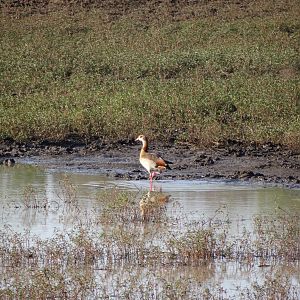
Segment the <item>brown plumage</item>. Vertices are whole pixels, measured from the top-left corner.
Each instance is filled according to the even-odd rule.
[[[170,169],[169,165],[171,162],[166,161],[160,157],[152,153],[148,153],[148,138],[143,135],[139,135],[139,137],[135,140],[137,141],[141,141],[143,144],[140,153],[140,162],[145,169],[147,170],[150,175],[150,181],[152,182],[153,177],[154,177],[159,174],[164,170],[166,169]]]

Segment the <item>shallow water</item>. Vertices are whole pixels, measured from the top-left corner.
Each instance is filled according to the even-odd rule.
[[[79,218],[88,220],[90,212],[97,206],[96,196],[101,191],[116,188],[121,190],[140,191],[147,191],[149,187],[149,182],[145,180],[137,181],[115,180],[102,175],[72,172],[68,172],[66,178],[64,172],[27,165],[17,165],[13,167],[0,166],[0,229],[9,228],[14,231],[21,232],[27,230],[43,239],[51,237],[57,232],[70,230]],[[191,220],[216,216],[216,211],[223,210],[230,221],[230,234],[237,236],[245,228],[250,230],[253,223],[253,217],[257,215],[269,215],[274,213],[277,209],[300,214],[300,190],[295,190],[261,186],[235,182],[213,181],[172,181],[156,180],[154,184],[154,190],[159,191],[171,196],[171,202],[167,206],[167,214],[184,214]],[[255,267],[243,266],[234,262],[216,262],[200,268],[194,267],[181,268],[180,273],[177,269],[175,275],[194,272],[194,277],[201,276],[205,277],[204,281],[214,286],[219,285],[228,290],[230,295],[234,295],[234,288],[238,285],[246,288],[249,283],[249,279],[262,278],[267,274],[269,269]],[[69,209],[58,204],[65,197],[76,197],[78,203],[75,209]],[[47,211],[41,207],[34,209],[26,209],[26,202],[28,198],[35,199],[36,203],[42,203],[47,202]],[[295,274],[299,273],[299,264],[297,263],[292,266],[296,271],[291,274],[293,281],[299,286],[299,277]],[[172,210],[172,203],[179,203],[180,210]],[[65,186],[65,180],[69,182]]]
[[[172,202],[177,201],[182,208],[181,213],[186,214],[191,218],[208,217],[215,215],[216,210],[221,209],[225,210],[231,220],[238,223],[237,228],[251,226],[253,216],[260,214],[271,214],[278,208],[293,212],[300,211],[300,191],[280,188],[268,187],[232,182],[212,181],[167,181],[159,180],[154,182],[154,190],[162,192],[171,196]],[[63,191],[62,181],[64,173],[28,165],[18,165],[12,168],[0,166],[0,203],[1,207],[0,220],[0,226],[9,225],[16,231],[26,229],[43,237],[50,237],[56,229],[60,230],[68,228],[73,223],[66,220],[62,221],[60,213],[56,208],[56,202],[62,197]],[[104,189],[114,188],[137,191],[149,189],[149,183],[145,180],[136,181],[116,180],[100,175],[95,174],[91,175],[82,173],[68,173],[68,180],[74,185],[81,210],[93,207],[97,193]],[[33,190],[33,195],[39,199],[47,199],[50,208],[47,214],[37,209],[33,211],[24,210],[24,200],[29,189]],[[70,211],[70,220],[73,217]],[[233,232],[236,227],[232,226]]]

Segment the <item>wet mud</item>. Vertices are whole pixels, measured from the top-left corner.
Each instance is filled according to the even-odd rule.
[[[171,169],[164,172],[158,179],[207,179],[233,180],[282,186],[293,188],[300,188],[300,153],[271,143],[260,145],[253,144],[245,145],[237,141],[227,141],[208,149],[200,149],[195,146],[187,144],[175,145],[152,144],[149,151],[160,155],[167,160],[172,161]],[[64,171],[71,171],[103,174],[110,177],[137,180],[143,180],[148,178],[148,174],[139,163],[139,152],[141,145],[133,142],[106,144],[99,142],[87,144],[68,141],[57,144],[42,142],[44,143],[21,144],[9,141],[0,144],[0,163],[5,164],[6,159],[13,158],[17,163],[27,163],[39,165],[52,169],[58,169]]]

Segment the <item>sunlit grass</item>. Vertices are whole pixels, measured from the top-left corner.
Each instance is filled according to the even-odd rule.
[[[206,17],[175,22],[168,21],[141,26],[139,17],[125,16],[112,23],[104,22],[99,11],[78,11],[73,16],[57,12],[41,16],[36,14],[16,20],[4,15],[0,22],[1,43],[0,70],[0,139],[11,138],[19,141],[34,140],[63,140],[71,134],[88,141],[97,138],[109,140],[129,140],[141,132],[156,137],[205,145],[229,138],[258,142],[271,141],[298,148],[300,143],[300,124],[299,105],[300,89],[299,48],[300,22],[291,2],[285,12],[275,10],[274,16],[234,18],[227,16],[223,19]],[[264,9],[259,6],[252,9]]]

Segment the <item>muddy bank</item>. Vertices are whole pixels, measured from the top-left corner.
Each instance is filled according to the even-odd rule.
[[[245,145],[236,141],[228,141],[212,148],[200,150],[191,145],[170,145],[154,144],[149,146],[152,153],[158,150],[162,157],[173,162],[172,168],[161,175],[159,179],[210,179],[237,180],[300,188],[300,153],[294,152],[281,146],[270,143],[262,145]],[[111,177],[142,180],[148,178],[147,174],[138,161],[140,145],[133,142],[129,143],[104,144],[98,141],[87,145],[69,141],[58,144],[45,143],[20,144],[12,142],[7,142],[0,144],[0,163],[9,158],[14,158],[17,163],[30,163],[64,171],[87,172],[104,174]]]

